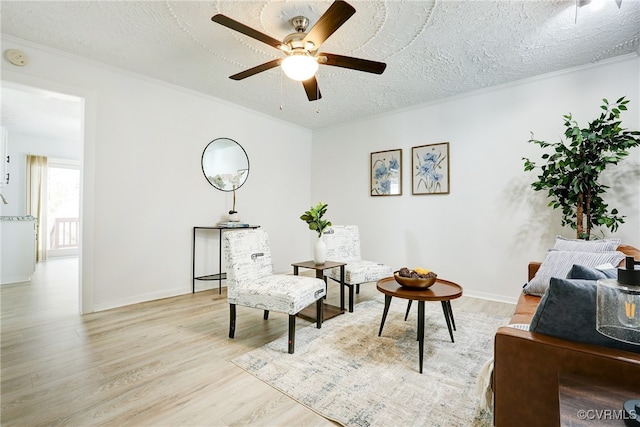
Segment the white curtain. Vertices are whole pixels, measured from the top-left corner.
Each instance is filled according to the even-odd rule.
[[[47,244],[46,221],[46,195],[48,168],[48,161],[46,156],[27,155],[27,169],[26,173],[27,189],[27,200],[26,207],[27,215],[31,215],[37,218],[36,235],[36,262],[43,261],[46,259]]]

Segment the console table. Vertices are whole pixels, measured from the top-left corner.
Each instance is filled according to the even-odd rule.
[[[215,226],[193,226],[192,247],[192,293],[195,293],[195,284],[196,280],[218,280],[219,284],[219,294],[221,294],[221,284],[223,279],[226,279],[226,273],[222,272],[222,231],[230,231],[248,229],[255,229],[261,227],[257,225],[241,226],[233,227],[217,225]],[[213,274],[206,275],[195,277],[196,255],[196,232],[199,230],[218,230],[219,234],[219,255],[218,272]]]

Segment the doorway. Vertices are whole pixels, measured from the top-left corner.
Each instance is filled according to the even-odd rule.
[[[80,267],[77,259],[81,253],[80,225],[81,221],[81,196],[84,138],[84,99],[80,97],[19,84],[2,80],[2,105],[1,124],[7,131],[7,152],[10,157],[8,168],[10,175],[9,183],[4,185],[2,192],[7,201],[2,210],[2,216],[27,216],[27,154],[48,157],[47,177],[48,185],[44,187],[43,201],[46,213],[41,214],[43,222],[39,232],[39,238],[46,242],[45,250],[48,256],[57,257],[64,256],[76,258],[75,262],[66,263],[73,271],[75,286],[65,288],[77,302],[77,312],[81,312]],[[38,265],[35,269],[54,272],[60,269],[48,269]]]

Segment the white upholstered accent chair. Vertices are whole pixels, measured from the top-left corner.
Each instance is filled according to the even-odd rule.
[[[295,341],[295,320],[296,314],[309,305],[316,303],[317,328],[321,328],[323,315],[323,298],[326,293],[324,280],[303,276],[284,275],[273,274],[269,240],[267,232],[261,229],[254,230],[241,230],[224,233],[223,237],[225,249],[227,280],[227,298],[230,305],[230,318],[229,337],[234,339],[236,319],[236,305],[255,308],[264,310],[264,320],[268,319],[269,311],[281,312],[289,314],[289,328],[288,353],[294,353]]]
[[[359,293],[361,283],[375,282],[383,278],[393,276],[393,269],[389,266],[375,262],[361,259],[360,239],[359,228],[355,225],[335,225],[325,230],[323,234],[323,238],[327,246],[327,261],[346,262],[344,277],[345,284],[349,289],[349,312],[353,312],[354,300],[354,285],[356,289],[356,293]],[[325,276],[334,280],[340,282],[340,268],[333,268],[335,269],[325,270]],[[341,309],[345,310],[344,297],[344,289],[341,289]]]

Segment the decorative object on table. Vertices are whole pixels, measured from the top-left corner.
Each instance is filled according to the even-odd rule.
[[[318,18],[315,10],[310,10],[312,19],[317,18],[312,28],[307,31],[309,20],[306,16],[294,16],[289,20],[295,31],[280,41],[221,14],[217,14],[212,17],[212,21],[273,47],[285,54],[284,58],[280,57],[230,76],[231,80],[240,80],[271,69],[280,66],[287,77],[302,83],[309,101],[314,101],[321,98],[316,75],[319,65],[335,66],[375,74],[382,74],[386,67],[386,63],[317,51],[322,44],[355,13],[355,9],[345,1],[337,0]],[[291,9],[284,7],[281,16],[287,16]],[[261,12],[260,18],[261,22],[264,17]],[[275,22],[273,27],[280,27]]]
[[[323,280],[304,276],[296,276],[281,274],[274,274],[269,240],[267,232],[261,228],[223,233],[227,271],[227,297],[230,308],[229,338],[234,338],[236,322],[236,305],[264,310],[263,319],[267,320],[270,311],[286,313],[289,319],[288,353],[293,354],[295,349],[295,330],[296,316],[302,309],[315,303],[316,311],[316,328],[321,329],[323,316],[323,298],[326,294],[325,284]]]
[[[412,194],[416,195],[433,194],[450,194],[449,151],[449,142],[433,144],[412,147]]]
[[[236,221],[222,221],[217,224],[219,227],[236,228],[246,228],[251,226],[247,223],[240,222]]]
[[[395,149],[386,151],[372,152],[370,156],[371,173],[370,178],[370,194],[373,196],[390,196],[402,194],[402,149]]]
[[[353,313],[354,305],[354,286],[356,294],[360,292],[360,284],[371,282],[375,282],[381,278],[390,277],[393,273],[392,267],[379,262],[361,259],[360,236],[358,225],[336,225],[328,228],[325,232],[324,240],[327,245],[327,260],[348,263],[345,267],[344,282],[349,289],[349,311]],[[335,281],[340,281],[340,268],[334,268],[330,270],[325,270],[325,276]],[[345,300],[341,296],[341,303]],[[340,308],[344,309],[344,305]]]
[[[546,191],[551,201],[548,205],[562,210],[562,227],[567,225],[576,230],[576,238],[589,240],[592,233],[592,227],[604,226],[613,232],[624,222],[624,217],[614,208],[610,209],[603,197],[609,187],[598,182],[600,175],[608,165],[615,165],[629,154],[629,150],[640,145],[640,132],[627,130],[621,127],[620,113],[627,110],[628,100],[622,97],[610,105],[607,99],[603,99],[602,112],[600,116],[581,129],[571,114],[563,115],[566,141],[552,143],[533,139],[533,132],[529,141],[544,149],[549,148],[551,152],[541,155],[546,164],[542,165],[540,173],[530,186],[536,191]],[[537,168],[538,164],[524,157],[524,171],[531,171]]]
[[[633,257],[627,256],[625,260],[625,266],[618,268],[618,279],[602,279],[597,281],[597,309],[596,322],[598,332],[613,339],[640,346],[640,269],[635,269],[635,265],[640,265],[640,261],[635,261]],[[631,399],[624,402],[623,407],[625,414],[632,422],[627,424],[640,426],[640,420],[635,417],[640,414],[640,399]]]
[[[324,230],[331,225],[330,221],[322,219],[329,205],[322,202],[320,202],[315,206],[313,206],[299,218],[308,224],[310,230],[315,230],[318,234],[318,239],[314,247],[314,261],[317,265],[324,264],[327,258],[327,247],[322,238]]]
[[[636,262],[632,256],[626,256],[625,261],[625,266],[618,268],[618,279],[602,279],[597,281],[597,301],[596,328],[601,334],[614,339],[636,345],[640,345],[640,269],[635,269],[635,265],[640,265],[640,261]]]
[[[437,278],[437,274],[427,269],[424,269],[419,267],[413,270],[408,269],[407,267],[404,267],[394,273],[394,277],[397,282],[404,287],[419,289],[424,289],[428,288],[434,284]]]
[[[249,160],[246,152],[242,146],[235,141],[228,138],[217,138],[208,144],[202,154],[201,164],[203,172],[209,183],[214,187],[219,190],[233,193],[232,204],[232,208],[228,213],[227,221],[232,222],[240,222],[240,216],[236,210],[236,190],[243,186],[248,177],[249,171]]]

